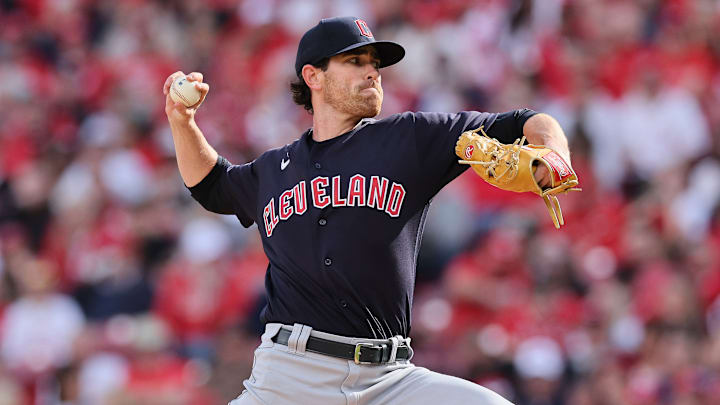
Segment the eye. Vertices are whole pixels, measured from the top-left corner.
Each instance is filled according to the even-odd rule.
[[[348,58],[348,62],[353,64],[357,64],[359,63],[359,59],[357,57],[353,57],[349,59]]]

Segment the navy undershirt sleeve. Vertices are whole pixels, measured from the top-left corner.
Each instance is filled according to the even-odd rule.
[[[208,175],[199,183],[192,187],[188,187],[193,198],[209,211],[221,214],[233,214],[237,216],[243,226],[248,227],[254,223],[256,207],[258,185],[257,176],[254,169],[254,162],[247,163],[242,165],[233,165],[222,156],[218,156],[218,160]]]
[[[498,139],[502,143],[512,143],[516,140],[522,137],[524,124],[528,119],[537,114],[538,112],[525,108],[497,114],[496,117],[489,127],[484,128],[488,136]]]
[[[482,126],[487,134],[503,143],[511,143],[522,137],[524,123],[537,112],[527,109],[520,109],[502,113],[491,113],[468,111],[453,114],[445,113],[427,113],[423,112],[413,113],[416,150],[420,169],[427,185],[430,198],[436,194],[439,190],[469,167],[457,163],[458,158],[455,153],[455,146],[458,139],[463,132],[475,129]]]

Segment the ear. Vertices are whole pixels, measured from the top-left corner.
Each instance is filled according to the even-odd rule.
[[[301,73],[303,79],[310,89],[315,90],[320,90],[322,87],[322,77],[324,72],[319,68],[317,68],[309,64],[303,66]]]

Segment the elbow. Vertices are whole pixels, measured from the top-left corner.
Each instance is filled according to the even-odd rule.
[[[562,128],[556,119],[549,115],[544,113],[538,113],[529,118],[524,124],[522,129],[523,135],[527,138],[530,143],[544,145],[566,139],[564,132]]]

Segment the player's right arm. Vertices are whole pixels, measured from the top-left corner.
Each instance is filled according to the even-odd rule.
[[[209,85],[203,82],[203,75],[197,71],[187,75],[189,81],[193,82],[196,87],[201,93],[200,101],[192,107],[187,107],[179,103],[175,103],[170,96],[169,92],[170,86],[176,78],[186,75],[182,72],[178,71],[169,76],[164,83],[163,90],[166,97],[165,111],[171,128],[179,171],[186,186],[192,187],[198,184],[214,167],[218,159],[218,154],[209,144],[194,119],[195,113],[204,100],[209,90]]]
[[[170,86],[177,77],[184,76],[184,72],[175,72],[167,78],[163,88],[166,99],[165,109],[172,133],[179,170],[183,181],[190,191],[193,198],[209,211],[221,214],[235,214],[246,228],[254,222],[254,217],[258,184],[253,162],[240,165],[233,165],[219,155],[209,144],[194,120],[195,113],[204,100],[209,90],[209,86],[203,82],[203,75],[195,71],[186,77],[201,91],[201,98],[196,105],[189,107],[174,102],[169,95]]]

